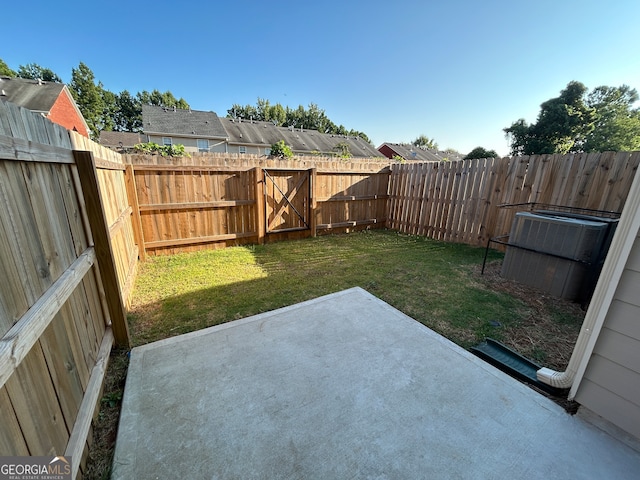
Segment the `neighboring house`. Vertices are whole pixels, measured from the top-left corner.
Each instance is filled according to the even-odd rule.
[[[141,133],[106,131],[101,131],[100,134],[99,143],[104,146],[120,152],[126,152],[132,150],[135,145],[148,142],[148,136],[142,133]]]
[[[42,115],[53,122],[60,125],[69,130],[76,131],[89,139],[89,128],[67,86],[61,83],[19,78],[0,77],[0,100],[7,101]]]
[[[270,122],[257,121],[241,119],[222,118],[221,120],[229,138],[228,143],[228,153],[243,153],[261,155],[270,155],[270,146],[282,139],[292,150],[297,156],[312,155],[323,155],[330,156],[338,154],[340,149],[340,144],[346,144],[351,155],[355,158],[368,158],[381,157],[380,153],[368,142],[356,136],[321,133],[317,131],[300,128],[278,126]]]
[[[387,158],[392,159],[396,156],[408,161],[433,162],[459,160],[463,159],[459,154],[442,151],[431,150],[409,144],[383,143],[377,150]]]
[[[183,144],[186,152],[226,152],[228,136],[218,116],[213,112],[198,111],[155,106],[142,105],[142,113],[143,131],[149,141],[161,145],[166,145]]]
[[[369,143],[359,137],[353,136],[321,133],[317,131],[300,128],[278,126],[270,122],[223,118],[218,117],[214,112],[209,112],[150,106],[142,106],[143,131],[149,141],[160,145],[175,144],[183,144],[186,152],[216,152],[242,154],[251,154],[261,156],[270,155],[271,145],[283,139],[296,155],[335,155],[339,153],[340,144],[346,144],[352,157],[368,158],[381,157],[380,153]]]

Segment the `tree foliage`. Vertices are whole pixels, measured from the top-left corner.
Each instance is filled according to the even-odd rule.
[[[431,139],[424,135],[421,135],[415,139],[412,143],[412,145],[422,148],[433,150],[438,150],[438,145],[435,139]]]
[[[620,87],[599,86],[587,95],[587,87],[579,82],[571,81],[559,96],[542,103],[536,123],[528,124],[524,119],[520,119],[504,130],[510,142],[512,155],[551,154],[556,153],[563,154],[577,152],[634,150],[640,148],[640,111],[632,106],[639,99],[636,90],[624,85]]]
[[[290,146],[287,145],[284,140],[281,140],[271,145],[271,156],[276,157],[287,159],[293,157],[293,152]]]
[[[189,105],[183,98],[177,99],[169,90],[163,93],[158,90],[138,92],[135,97],[126,90],[116,94],[105,89],[101,82],[96,82],[93,72],[82,61],[76,69],[72,69],[72,80],[69,85],[74,98],[90,129],[92,138],[97,139],[101,130],[115,131],[138,132],[142,130],[142,104],[188,109]]]
[[[17,72],[16,72],[9,67],[1,58],[0,61],[0,76],[8,77],[13,78],[17,76]]]
[[[637,91],[626,85],[618,87],[598,86],[587,96],[587,104],[596,110],[595,127],[587,136],[584,146],[584,151],[631,151],[640,150],[640,108],[632,108],[639,99]]]
[[[86,64],[80,62],[79,66],[72,70],[72,77],[68,87],[89,127],[91,137],[96,141],[100,131],[105,130],[109,131],[138,132],[142,131],[142,104],[188,109],[189,105],[183,98],[177,99],[170,91],[162,92],[154,89],[150,92],[145,90],[134,95],[126,90],[119,93],[114,93],[104,88],[101,82],[96,81],[94,74]],[[18,72],[12,71],[4,61],[0,59],[0,75],[12,77],[16,77],[35,79],[39,78],[45,81],[62,83],[61,77],[51,70],[34,63],[20,65]]]
[[[63,83],[61,78],[49,68],[41,67],[40,65],[33,63],[25,65],[20,65],[17,74],[18,77],[28,79],[40,79],[44,81],[50,82]]]
[[[499,156],[495,150],[487,150],[482,147],[476,147],[469,153],[463,159],[475,159],[494,158],[498,158]]]
[[[142,131],[142,115],[141,104],[139,100],[131,95],[126,89],[115,96],[115,109],[113,119],[113,130],[123,132],[138,132]]]
[[[87,65],[81,62],[77,68],[72,69],[71,80],[68,86],[90,130],[91,137],[96,141],[100,131],[108,130],[127,132],[142,132],[142,105],[150,105],[186,109],[191,108],[184,98],[176,98],[170,91],[162,92],[156,89],[150,91],[144,90],[134,95],[126,89],[118,94],[105,89],[102,83],[96,80],[95,75]],[[324,110],[312,102],[306,109],[301,105],[294,109],[278,104],[273,105],[266,99],[258,98],[255,106],[234,104],[227,112],[228,117],[234,116],[261,121],[268,121],[278,125],[317,130],[324,133],[359,137],[371,143],[367,135],[362,132],[337,125],[328,118]],[[32,63],[20,66],[18,73],[12,69],[0,58],[0,75],[12,77],[39,78],[45,81],[62,82],[61,78],[51,70]]]
[[[332,150],[336,151],[339,157],[345,159],[351,158],[352,156],[349,145],[347,142],[339,142]]]
[[[104,90],[101,83],[96,83],[93,72],[84,63],[80,62],[78,68],[72,69],[72,79],[69,85],[70,90],[90,130],[91,135],[93,139],[98,139],[100,130],[107,130],[108,122],[105,117],[105,111],[107,108],[105,101]]]
[[[140,105],[149,105],[167,107],[169,108],[174,107],[182,109],[189,109],[189,104],[183,98],[177,99],[169,90],[163,93],[156,89],[155,88],[152,92],[144,91],[138,93],[136,97]]]
[[[149,142],[145,143],[137,144],[132,148],[137,152],[148,154],[158,154],[167,157],[184,157],[182,156],[190,157],[190,154],[185,151],[185,147],[181,144],[161,145],[154,142]]]
[[[238,117],[249,120],[273,122],[275,125],[284,126],[291,126],[305,129],[316,130],[323,133],[353,136],[359,137],[370,143],[370,140],[365,133],[354,130],[348,130],[342,125],[337,125],[327,117],[325,111],[320,108],[315,103],[310,103],[307,110],[301,104],[295,109],[283,106],[279,103],[272,105],[269,100],[258,98],[256,105],[245,105],[233,104],[231,108],[227,110],[227,117],[232,118]]]

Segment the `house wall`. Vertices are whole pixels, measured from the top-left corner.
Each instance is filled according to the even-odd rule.
[[[386,157],[390,159],[392,159],[395,154],[396,154],[389,146],[385,145],[384,145],[379,148],[380,153],[381,153]]]
[[[246,150],[244,153],[253,155],[262,156],[266,155],[265,148],[268,148],[270,151],[270,147],[262,146],[248,145],[244,145]],[[240,153],[240,145],[229,144],[228,147],[227,153],[231,153],[238,154]]]
[[[185,146],[185,151],[191,153],[198,152],[197,139],[199,138],[183,137],[173,135],[169,136],[172,140],[172,144],[181,144]],[[208,139],[210,148],[209,152],[216,153],[227,153],[226,141],[219,139]],[[148,134],[149,141],[159,145],[163,145],[163,138],[169,135],[160,135]],[[205,139],[201,137],[200,139]]]
[[[575,397],[576,401],[636,437],[640,439],[640,239],[637,229],[634,233],[635,240],[606,315],[602,329],[595,344],[594,349]],[[640,215],[638,210],[634,215]]]
[[[47,117],[51,121],[64,127],[69,130],[76,131],[85,137],[89,138],[89,133],[85,127],[85,123],[79,115],[78,111],[75,106],[65,88],[60,94],[53,106]]]

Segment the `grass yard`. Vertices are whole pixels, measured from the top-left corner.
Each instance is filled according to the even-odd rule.
[[[293,304],[352,287],[359,286],[465,348],[472,346],[488,336],[512,345],[522,353],[553,368],[562,369],[568,359],[546,351],[544,338],[537,339],[539,322],[554,325],[554,336],[565,329],[573,341],[577,335],[584,313],[575,305],[502,281],[497,273],[502,254],[490,251],[488,275],[479,275],[485,249],[449,243],[383,230],[375,230],[345,235],[335,235],[256,246],[238,247],[167,256],[154,257],[140,266],[129,319],[134,346],[189,332]],[[528,345],[520,345],[518,339],[528,330]]]
[[[151,258],[140,266],[129,318],[133,345],[136,346],[286,306],[352,287],[359,286],[466,349],[488,337],[504,342],[527,357],[554,369],[565,370],[585,314],[578,305],[551,297],[502,279],[499,274],[502,253],[490,252],[486,275],[479,275],[485,249],[441,242],[385,230],[376,230],[344,235],[335,235],[256,246],[238,247]],[[88,478],[108,478],[127,364],[126,352],[115,351],[112,356],[99,422],[94,437],[106,445],[96,446],[90,454]]]

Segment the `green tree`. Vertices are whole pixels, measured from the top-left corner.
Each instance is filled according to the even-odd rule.
[[[138,132],[142,131],[142,112],[141,105],[138,99],[134,97],[126,90],[119,93],[115,98],[116,107],[113,118],[115,131],[130,132]]]
[[[174,107],[182,109],[189,109],[190,107],[188,103],[183,98],[177,99],[169,90],[163,93],[156,89],[155,88],[152,92],[144,91],[138,93],[136,97],[140,104],[141,105],[149,105],[167,107]]]
[[[498,155],[495,150],[487,150],[482,147],[476,147],[469,153],[463,159],[475,159],[494,158],[498,158]]]
[[[524,119],[520,119],[507,128],[503,129],[510,143],[512,155],[552,154],[557,153],[563,154],[582,151],[587,135],[593,131],[595,119],[595,109],[587,105],[585,101],[585,95],[587,88],[581,82],[571,81],[560,95],[541,104],[540,111],[536,123],[529,125]]]
[[[16,72],[10,68],[9,67],[1,58],[0,60],[0,76],[8,77],[12,78],[17,76],[17,72]]]
[[[306,110],[301,104],[296,108],[284,107],[279,103],[271,105],[269,100],[258,98],[256,105],[245,105],[233,104],[231,108],[227,110],[227,117],[258,121],[270,121],[277,125],[286,126],[293,126],[297,128],[316,130],[322,133],[344,135],[348,135],[361,138],[370,143],[370,140],[365,133],[355,130],[348,130],[342,125],[337,125],[328,118],[324,110],[314,103],[310,103]]]
[[[18,77],[28,79],[40,79],[44,81],[50,82],[63,83],[61,78],[50,69],[46,68],[34,63],[31,63],[26,65],[20,65],[17,75]]]
[[[284,140],[281,140],[271,145],[271,156],[287,159],[293,157],[293,152],[291,148],[287,145]]]
[[[115,117],[118,110],[117,97],[114,93],[104,89],[101,90],[103,108],[99,126],[100,130],[113,131],[115,126]]]
[[[438,149],[438,145],[435,141],[435,139],[430,139],[426,136],[425,135],[421,135],[415,139],[412,143],[412,145],[419,147],[428,149],[432,150],[436,150]]]
[[[587,135],[583,150],[600,152],[607,151],[631,151],[640,150],[640,108],[632,108],[639,98],[637,91],[626,85],[618,87],[598,86],[587,97],[587,105],[595,110],[595,128]]]
[[[350,151],[349,144],[346,142],[340,142],[332,149],[337,152],[338,152],[338,156],[345,159],[353,157]]]
[[[72,79],[69,85],[69,88],[82,114],[90,129],[92,138],[95,140],[99,137],[99,133],[105,125],[104,118],[106,108],[102,85],[100,82],[96,83],[94,75],[87,65],[80,62],[78,68],[72,69]]]

